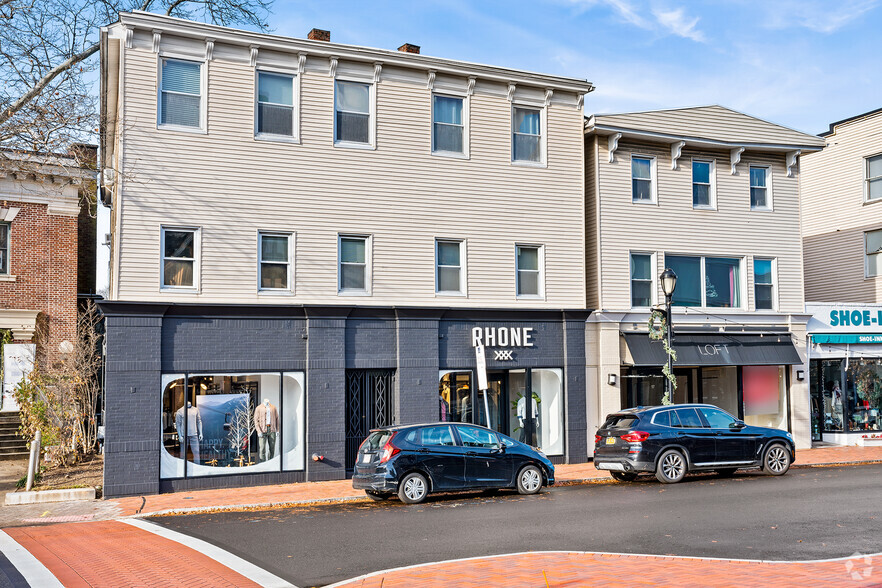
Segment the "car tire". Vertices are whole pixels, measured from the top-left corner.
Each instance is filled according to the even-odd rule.
[[[404,476],[399,485],[398,496],[401,501],[407,504],[416,504],[421,502],[425,499],[429,492],[428,480],[421,473],[413,472]]]
[[[669,484],[679,482],[685,477],[688,467],[686,457],[679,451],[672,448],[661,453],[658,459],[656,470],[656,477],[660,482]]]
[[[530,495],[538,493],[542,487],[543,479],[542,473],[538,467],[534,465],[527,465],[518,472],[517,479],[517,489],[520,494],[526,495]]]
[[[731,477],[734,475],[738,468],[723,468],[715,470],[717,474],[721,477],[725,477],[726,478]]]
[[[769,475],[778,476],[785,474],[789,470],[792,460],[790,452],[785,446],[779,443],[774,443],[767,448],[764,454],[762,468],[763,472]]]
[[[377,492],[376,491],[366,490],[365,492],[368,497],[375,501],[383,501],[387,500],[390,496],[389,494]]]
[[[610,471],[610,475],[616,480],[622,482],[631,482],[635,480],[638,476],[638,474],[632,472],[628,472]]]

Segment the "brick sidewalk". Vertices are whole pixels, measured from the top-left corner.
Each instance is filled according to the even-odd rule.
[[[280,507],[326,501],[348,501],[365,499],[364,493],[353,489],[349,480],[265,486],[253,486],[238,488],[194,491],[84,502],[58,503],[39,505],[0,507],[0,528],[41,523],[66,522],[59,517],[77,517],[67,520],[107,520],[122,516],[145,515],[160,513],[204,511],[230,509]],[[828,464],[852,464],[874,462],[882,462],[882,447],[826,447],[799,451],[795,467]],[[596,470],[592,463],[555,466],[557,483],[561,485],[612,481],[608,473]]]
[[[558,588],[590,585],[639,586],[675,584],[679,587],[703,587],[784,586],[821,587],[843,585],[862,587],[882,585],[882,555],[877,554],[867,561],[864,557],[820,562],[790,562],[782,563],[671,557],[586,553],[551,552],[519,554],[445,562],[377,573],[333,585],[342,588],[409,588],[413,586],[424,588],[456,587],[461,588],[479,588],[502,586],[509,588]]]

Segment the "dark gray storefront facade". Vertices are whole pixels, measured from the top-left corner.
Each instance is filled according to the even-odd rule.
[[[197,489],[340,479],[346,478],[357,439],[370,426],[445,420],[480,422],[513,436],[523,435],[524,373],[531,370],[533,399],[537,403],[534,441],[557,463],[587,462],[585,324],[589,310],[501,310],[332,306],[273,306],[205,305],[105,302],[100,305],[106,316],[105,493],[106,497]],[[476,391],[474,338],[486,344],[491,392]]]

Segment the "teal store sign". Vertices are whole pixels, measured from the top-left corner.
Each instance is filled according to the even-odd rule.
[[[855,344],[878,343],[882,343],[882,334],[812,334],[812,341],[817,344]]]
[[[882,326],[882,310],[865,310],[832,309],[829,314],[829,324],[834,327],[839,326],[870,327],[868,326],[878,325]]]

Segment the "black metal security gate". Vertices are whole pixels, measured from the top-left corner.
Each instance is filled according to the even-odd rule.
[[[351,474],[354,468],[359,446],[366,437],[370,429],[391,425],[393,418],[392,394],[394,370],[347,370],[346,375],[347,382],[346,399],[346,444],[345,465],[347,474]]]

